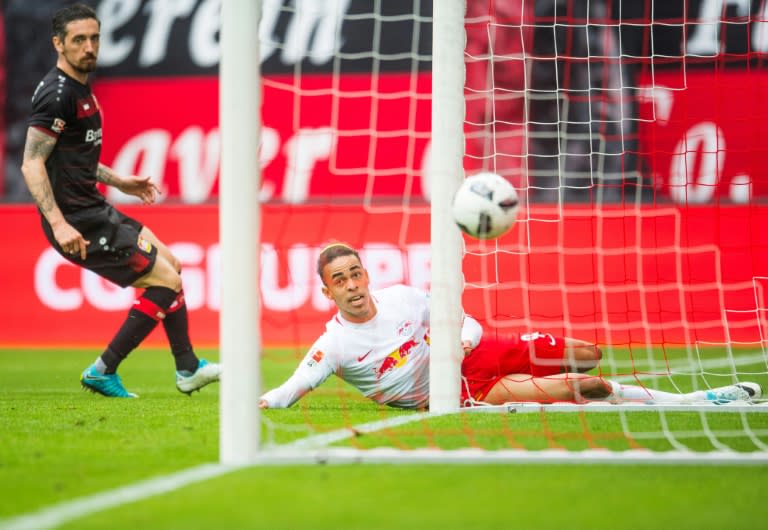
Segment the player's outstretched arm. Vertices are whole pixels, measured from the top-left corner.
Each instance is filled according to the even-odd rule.
[[[294,373],[288,380],[278,387],[269,391],[262,396],[259,401],[259,407],[263,409],[270,408],[288,408],[313,389],[309,382],[299,373]]]
[[[59,245],[66,253],[75,255],[79,254],[82,260],[86,258],[86,248],[88,243],[78,231],[66,221],[55,199],[45,164],[56,144],[57,140],[49,135],[31,126],[27,133],[21,170],[25,181],[41,213],[51,226],[54,237]]]
[[[151,204],[155,202],[160,190],[151,180],[149,176],[138,176],[134,175],[126,176],[121,176],[109,167],[100,162],[97,171],[97,180],[105,184],[116,188],[128,195],[132,195],[138,197],[145,204]]]

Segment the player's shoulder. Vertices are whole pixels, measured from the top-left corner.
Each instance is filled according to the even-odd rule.
[[[46,103],[50,104],[67,102],[71,97],[77,97],[78,92],[84,90],[88,90],[87,86],[78,83],[66,75],[57,68],[52,68],[43,78],[38,84],[34,92],[32,99],[33,103],[37,105]]]
[[[333,342],[340,333],[343,333],[346,326],[344,324],[338,311],[331,319],[326,322],[325,332],[321,336],[318,340],[321,340],[327,343]]]

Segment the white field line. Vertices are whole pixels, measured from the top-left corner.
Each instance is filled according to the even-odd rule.
[[[126,486],[104,491],[93,495],[59,503],[21,516],[0,520],[0,530],[36,530],[54,528],[65,523],[94,513],[176,490],[185,486],[220,476],[240,468],[239,466],[215,464],[206,464],[171,474],[150,479]]]
[[[183,487],[228,473],[246,466],[212,464],[205,464],[187,470],[155,478],[50,506],[31,513],[7,519],[0,520],[0,530],[39,530],[53,528],[65,523],[94,513],[176,490]],[[309,454],[309,450],[349,438],[359,433],[369,433],[405,424],[431,416],[427,412],[410,415],[400,416],[313,436],[279,447],[277,451],[268,450],[252,464],[257,465],[287,465],[293,463],[320,463],[323,459],[315,457],[310,460],[301,457],[302,453]],[[348,457],[340,461],[352,462],[356,460]]]

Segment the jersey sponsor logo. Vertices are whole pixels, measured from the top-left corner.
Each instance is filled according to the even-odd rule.
[[[528,333],[520,335],[520,340],[528,342],[534,341],[541,338],[545,338],[549,340],[550,345],[554,346],[556,345],[556,341],[553,335],[549,333],[542,333],[537,331],[537,332]]]
[[[85,142],[89,143],[93,143],[95,145],[100,145],[102,142],[102,128],[100,128],[95,130],[91,129],[87,129],[85,137]]]
[[[373,350],[369,350],[369,351],[362,355],[357,357],[357,361],[360,362],[361,362],[368,357],[368,356],[372,351]]]
[[[396,350],[391,353],[386,357],[375,371],[377,380],[379,379],[389,372],[406,364],[408,357],[413,349],[418,345],[418,341],[415,338],[411,338],[404,343]]]
[[[63,131],[66,125],[66,123],[63,119],[57,118],[55,118],[51,126],[51,130],[59,134]]]
[[[313,367],[320,362],[321,362],[324,357],[324,353],[320,350],[315,350],[312,354],[307,362],[308,367]]]

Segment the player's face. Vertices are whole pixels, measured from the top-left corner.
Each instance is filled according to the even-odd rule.
[[[57,36],[53,37],[54,45],[60,57],[59,66],[69,73],[85,75],[95,70],[98,56],[100,35],[99,30],[99,23],[94,19],[89,19],[74,20],[66,25],[67,32],[63,41]]]
[[[325,296],[336,304],[344,318],[352,322],[366,322],[375,316],[377,310],[370,297],[369,288],[369,279],[367,271],[363,268],[359,260],[353,255],[337,257],[326,265],[323,271],[323,280],[325,284],[322,289]]]

